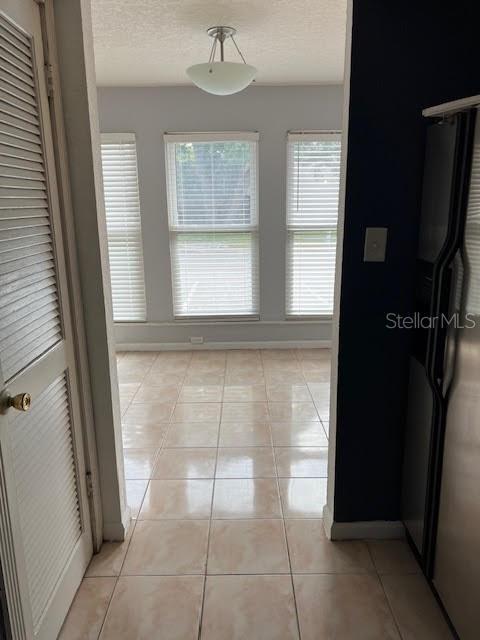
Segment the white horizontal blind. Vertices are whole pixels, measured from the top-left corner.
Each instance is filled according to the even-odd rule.
[[[258,314],[258,220],[257,193],[257,134],[248,133],[170,134],[165,137],[174,316],[179,317],[250,317]]]
[[[287,316],[330,316],[333,312],[333,303],[338,205],[340,170],[340,155],[341,145],[339,133],[308,133],[304,134],[289,134],[287,144],[287,268],[286,298]]]
[[[114,321],[146,321],[146,316],[143,253],[135,136],[131,134],[101,134],[101,148],[108,245]]]

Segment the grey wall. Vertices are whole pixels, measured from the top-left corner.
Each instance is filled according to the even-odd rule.
[[[239,341],[330,340],[331,323],[285,321],[285,210],[286,132],[293,129],[340,129],[342,122],[342,86],[253,87],[233,96],[224,97],[212,96],[192,87],[128,88],[99,88],[98,97],[101,132],[135,132],[137,143],[147,299],[147,324],[116,324],[117,342],[178,343],[188,341],[189,336],[204,336],[206,341],[228,342]],[[225,323],[181,323],[173,322],[163,139],[164,131],[210,131],[253,130],[260,132],[259,154],[260,275],[261,309],[259,322]]]

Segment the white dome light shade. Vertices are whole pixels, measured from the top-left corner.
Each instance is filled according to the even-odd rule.
[[[193,83],[206,92],[217,95],[230,95],[243,90],[252,82],[257,72],[256,68],[248,64],[220,61],[222,62],[210,62],[198,64],[188,67],[186,72]]]

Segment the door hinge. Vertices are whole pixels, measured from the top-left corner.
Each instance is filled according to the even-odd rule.
[[[93,479],[91,471],[87,471],[89,472],[86,472],[86,486],[87,496],[90,500],[93,496]]]
[[[47,95],[49,98],[54,96],[54,92],[53,69],[52,64],[45,62],[45,76]]]

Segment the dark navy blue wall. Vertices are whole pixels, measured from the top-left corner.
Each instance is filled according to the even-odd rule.
[[[420,0],[415,2],[386,2],[382,0],[354,0],[350,97],[350,109],[340,329],[335,500],[335,521],[399,520],[401,470],[409,340],[408,334],[386,328],[385,314],[389,312],[406,313],[412,308],[413,272],[417,239],[424,145],[425,123],[421,116],[422,108],[446,101],[480,93],[480,21],[478,3],[461,0],[449,3]],[[366,226],[386,226],[389,230],[386,263],[362,263],[364,234]]]

